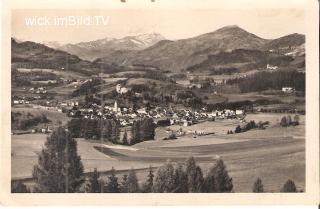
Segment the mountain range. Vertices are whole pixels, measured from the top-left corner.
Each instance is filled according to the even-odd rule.
[[[271,64],[289,66],[292,62],[297,66],[304,66],[300,63],[304,62],[304,50],[305,36],[301,34],[293,34],[275,39],[264,39],[246,31],[238,26],[233,25],[221,28],[215,31],[190,38],[172,41],[166,39],[161,35],[156,33],[150,34],[144,34],[136,36],[129,36],[119,39],[107,38],[89,42],[85,42],[74,44],[61,45],[55,42],[44,43],[45,45],[32,42],[20,42],[12,41],[12,62],[20,62],[26,60],[51,65],[60,65],[67,59],[71,62],[73,66],[89,70],[97,67],[98,63],[100,68],[106,66],[152,66],[164,71],[179,72],[192,68],[193,71],[213,70],[217,67],[256,67],[271,62]],[[299,62],[293,62],[298,57]]]
[[[78,44],[67,44],[63,45],[56,42],[44,42],[43,44],[53,48],[65,51],[71,54],[77,55],[78,57],[82,59],[91,61],[98,58],[101,58],[101,56],[105,56],[119,50],[141,50],[153,45],[158,42],[165,39],[163,36],[157,33],[152,33],[150,34],[142,34],[134,36],[127,36],[119,39],[113,38],[106,38],[93,41],[77,43]]]
[[[302,45],[305,39],[304,35],[298,34],[291,35],[272,40],[264,39],[246,31],[237,26],[227,26],[212,32],[191,38],[174,41],[164,40],[160,41],[152,46],[142,50],[128,51],[130,50],[119,50],[108,54],[100,59],[105,63],[114,63],[118,65],[145,65],[154,66],[166,71],[179,72],[197,64],[204,62],[211,56],[220,54],[226,56],[231,55],[227,53],[237,49],[252,50],[258,50],[264,52],[273,51],[277,52],[281,47],[285,46],[289,49],[284,51],[286,53],[290,50]],[[229,62],[233,62],[230,56]],[[279,56],[281,56],[285,53],[280,53]],[[226,61],[228,61],[228,57],[226,57]],[[277,56],[275,53],[273,56]]]

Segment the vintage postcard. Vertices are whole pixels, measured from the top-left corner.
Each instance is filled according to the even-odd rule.
[[[310,0],[258,1],[245,0],[221,1],[122,0],[42,1],[31,0],[23,1],[16,0],[2,2],[1,139],[1,203],[7,205],[49,205],[60,204],[97,205],[201,205],[224,204],[319,204],[319,41],[318,2]]]

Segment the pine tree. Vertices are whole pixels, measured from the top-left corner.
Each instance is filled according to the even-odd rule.
[[[202,192],[203,189],[201,188],[203,188],[204,180],[202,171],[200,167],[198,165],[196,168],[195,177],[196,186],[195,184],[195,191],[193,192]]]
[[[149,170],[149,171],[146,182],[143,184],[142,191],[144,193],[148,193],[152,192],[153,184],[154,176],[152,167],[150,165]]]
[[[232,192],[233,186],[232,182],[232,178],[229,177],[226,167],[222,159],[218,159],[215,164],[211,169],[214,177],[216,193],[217,192],[221,193]]]
[[[188,176],[184,169],[183,165],[179,163],[175,169],[174,180],[175,187],[174,192],[177,193],[187,193],[188,191]]]
[[[134,170],[132,169],[131,169],[128,175],[127,183],[128,187],[128,193],[138,193],[140,191],[137,178]]]
[[[154,140],[155,134],[155,126],[154,122],[152,118],[147,118],[143,120],[141,124],[140,132],[141,138],[143,141],[146,140]]]
[[[30,191],[25,184],[20,181],[15,182],[11,181],[11,192],[14,193],[30,193]]]
[[[168,193],[173,192],[175,188],[174,169],[173,165],[169,162],[167,162],[167,163],[160,167],[158,169],[155,180],[153,188],[153,191],[159,193]]]
[[[110,171],[110,175],[108,176],[108,180],[106,186],[105,192],[110,193],[119,193],[120,191],[119,186],[118,179],[115,173],[115,170],[112,166],[112,169]]]
[[[132,137],[130,141],[130,145],[136,144],[136,143],[140,142],[141,137],[140,134],[140,125],[141,121],[140,120],[136,120],[133,122],[132,129]]]
[[[281,119],[280,124],[282,127],[286,127],[287,125],[287,119],[284,115]]]
[[[187,160],[186,165],[186,172],[188,176],[188,190],[190,193],[201,192],[201,188],[204,180],[203,179],[201,168],[197,166],[194,158],[192,157],[191,157]]]
[[[124,134],[122,140],[122,144],[124,145],[128,145],[128,139],[127,132],[125,129]]]
[[[254,182],[253,191],[255,193],[262,193],[264,192],[263,183],[262,185],[262,180],[260,178],[256,178],[258,179]]]
[[[287,126],[290,126],[292,123],[292,119],[290,115],[288,115],[287,118]]]
[[[52,193],[74,192],[78,192],[81,185],[84,181],[83,172],[83,166],[80,157],[77,153],[77,142],[71,138],[71,134],[61,127],[55,129],[51,135],[46,139],[45,146],[39,155],[38,164],[34,167],[33,172],[33,176],[36,182],[35,191],[39,192]]]
[[[298,192],[295,184],[294,181],[293,182],[290,178],[283,186],[281,190],[282,193],[293,193]]]
[[[215,180],[215,175],[214,170],[213,168],[215,167],[211,167],[208,173],[205,178],[203,188],[203,192],[210,193],[212,193],[217,192],[216,185],[217,187]]]
[[[128,193],[128,175],[126,174],[124,174],[120,185],[120,192],[124,193]]]
[[[241,133],[242,129],[241,129],[240,125],[238,125],[235,130],[235,133]]]
[[[99,178],[100,174],[98,172],[96,168],[95,168],[93,173],[91,175],[89,180],[90,184],[90,192],[95,193],[100,193],[100,189]]]
[[[120,131],[119,126],[117,122],[118,121],[112,120],[111,123],[111,142],[115,143],[119,143],[118,142],[120,138]]]
[[[299,125],[300,120],[299,115],[295,115],[294,118],[295,125]]]

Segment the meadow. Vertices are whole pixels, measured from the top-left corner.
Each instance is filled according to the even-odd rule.
[[[257,177],[261,177],[266,191],[271,192],[278,192],[286,180],[290,179],[294,180],[298,188],[305,191],[305,120],[304,116],[300,116],[301,124],[295,127],[280,127],[278,124],[282,114],[248,114],[246,120],[264,121],[268,120],[270,124],[265,130],[255,129],[242,133],[227,135],[226,131],[234,128],[240,122],[236,120],[209,121],[186,127],[182,127],[186,132],[195,130],[216,132],[215,134],[204,136],[197,136],[195,139],[193,134],[187,134],[175,140],[161,140],[167,133],[165,128],[157,128],[156,133],[156,140],[139,143],[133,146],[126,146],[107,144],[81,139],[77,139],[78,145],[78,150],[85,168],[85,172],[89,172],[96,168],[100,171],[106,171],[114,167],[119,175],[132,168],[136,170],[139,181],[144,181],[148,166],[157,167],[170,160],[174,163],[179,162],[184,162],[187,157],[194,156],[205,174],[209,168],[219,156],[224,160],[230,175],[233,179],[235,192],[251,192],[253,183]],[[24,135],[12,135],[12,179],[21,179],[31,176],[33,165],[37,163],[37,154],[41,149],[47,135],[41,134],[28,134]],[[170,126],[172,130],[180,129],[180,126]]]

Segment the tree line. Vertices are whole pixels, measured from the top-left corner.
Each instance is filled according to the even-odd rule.
[[[128,137],[127,130],[125,130],[121,140],[120,135],[120,124],[118,120],[114,119],[93,119],[79,118],[75,118],[68,122],[67,127],[72,137],[77,138],[83,138],[97,140],[101,140],[107,142],[111,142],[117,144],[132,145],[143,141],[150,140],[154,140],[155,134],[155,130],[156,126],[152,118],[145,118],[137,120],[134,120],[131,129],[131,138]]]
[[[47,123],[51,122],[47,117],[45,114],[37,115],[36,116],[32,114],[29,111],[28,113],[22,112],[12,112],[11,115],[11,121],[12,129],[17,130],[26,130],[34,127],[41,123]]]

